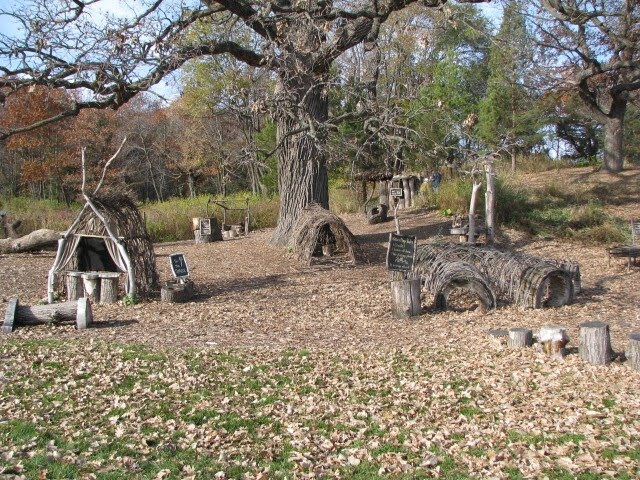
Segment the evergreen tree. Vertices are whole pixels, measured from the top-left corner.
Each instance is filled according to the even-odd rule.
[[[506,6],[500,28],[490,50],[489,59],[490,76],[489,74],[486,96],[480,105],[478,135],[491,147],[495,148],[501,145],[507,145],[511,154],[512,169],[515,169],[515,160],[517,153],[529,150],[542,139],[538,132],[541,126],[540,115],[537,108],[535,96],[527,86],[531,74],[530,67],[533,63],[533,54],[524,16],[520,12],[517,2],[512,2]]]

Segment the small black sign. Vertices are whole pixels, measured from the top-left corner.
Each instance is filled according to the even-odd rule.
[[[200,234],[203,235],[211,235],[211,219],[209,218],[201,218],[200,221]]]
[[[401,188],[391,188],[390,191],[391,196],[397,198],[403,198],[403,189]]]
[[[174,276],[177,278],[189,277],[189,273],[186,261],[183,253],[176,253],[170,255],[170,262],[172,271]]]
[[[413,267],[416,249],[416,236],[404,236],[390,233],[389,244],[387,255],[387,266],[389,270],[407,272],[412,271]]]

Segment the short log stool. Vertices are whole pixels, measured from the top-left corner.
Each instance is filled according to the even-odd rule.
[[[100,278],[98,272],[87,272],[82,274],[82,276],[85,294],[93,303],[99,302],[100,298]]]
[[[529,347],[533,345],[533,333],[531,329],[525,328],[511,328],[508,333],[508,339],[507,343],[509,347],[514,348],[520,348]]]
[[[579,337],[579,354],[582,359],[594,365],[604,365],[610,362],[613,357],[613,351],[611,347],[610,333],[608,324],[603,322],[593,321],[580,324]]]
[[[392,316],[399,319],[415,317],[421,315],[421,303],[420,299],[421,287],[421,281],[419,277],[415,279],[410,279],[394,281],[391,282],[391,292]]]
[[[116,272],[99,272],[100,288],[100,303],[105,304],[112,304],[117,302],[118,298],[118,284],[120,273]]]
[[[640,333],[633,333],[629,335],[629,344],[626,356],[630,366],[635,370],[640,372]]]
[[[168,281],[165,285],[161,287],[161,301],[168,303],[182,303],[191,299],[194,293],[193,282],[188,280],[183,283],[179,283],[175,281]]]
[[[84,296],[84,291],[82,277],[83,272],[77,271],[67,271],[66,274],[67,299],[71,301],[72,300],[77,300]]]

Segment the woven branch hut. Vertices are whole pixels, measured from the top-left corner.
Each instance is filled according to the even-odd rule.
[[[316,204],[313,204],[303,210],[294,228],[291,243],[292,249],[299,259],[311,264],[315,253],[328,246],[332,256],[346,257],[350,263],[355,264],[360,261],[364,260],[364,255],[355,237],[346,226],[343,220],[331,212]]]
[[[49,273],[48,294],[51,303],[55,286],[66,271],[102,271],[121,272],[125,274],[125,290],[127,294],[147,293],[158,285],[159,280],[153,247],[142,217],[134,202],[125,195],[111,193],[93,197],[85,204],[72,224],[59,241],[58,250],[54,263]]]

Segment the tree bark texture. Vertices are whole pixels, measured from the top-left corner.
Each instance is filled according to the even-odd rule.
[[[489,159],[484,165],[486,176],[485,209],[486,237],[486,241],[488,245],[492,245],[494,243],[495,235],[495,178],[493,170],[493,161]]]
[[[399,319],[408,318],[421,315],[421,304],[420,300],[421,284],[420,278],[415,279],[401,280],[391,282],[391,288],[392,316]]]
[[[117,302],[118,298],[118,283],[120,275],[119,273],[104,272],[99,274],[100,282],[100,304],[112,304]]]
[[[533,343],[533,333],[531,329],[525,328],[513,328],[509,330],[508,335],[509,337],[507,343],[509,347],[514,348],[519,348],[530,347]]]
[[[475,215],[475,211],[477,199],[477,193],[482,184],[475,182],[473,184],[468,219],[469,217],[468,242],[470,244],[476,244],[476,234]]]
[[[580,325],[579,336],[579,354],[582,359],[594,365],[603,365],[609,363],[612,359],[613,355],[613,351],[611,347],[610,333],[608,324],[601,322],[593,321],[595,322],[585,322]]]
[[[303,209],[314,202],[326,210],[329,206],[328,183],[325,150],[327,137],[326,126],[329,102],[327,93],[332,57],[317,54],[326,45],[327,39],[322,29],[322,24],[311,16],[295,15],[288,21],[280,49],[278,79],[275,92],[277,137],[279,147],[278,166],[278,186],[281,200],[278,223],[272,238],[272,244],[280,246],[288,245],[292,231]],[[322,9],[320,2],[313,1],[309,4]],[[368,29],[364,28],[361,33],[365,35]],[[364,26],[371,27],[367,21]],[[342,48],[338,48],[336,57]]]
[[[635,370],[640,372],[640,333],[634,333],[629,335],[629,343],[626,355],[628,361],[630,366]]]
[[[75,271],[68,271],[66,273],[67,299],[71,301],[76,300],[84,296],[84,290],[82,276],[83,272]]]
[[[604,134],[605,138],[604,145],[604,156],[603,161],[604,167],[607,171],[615,173],[622,171],[624,158],[623,155],[623,143],[624,117],[626,109],[626,102],[624,106],[616,106],[615,101],[611,113],[606,119],[604,123]]]

